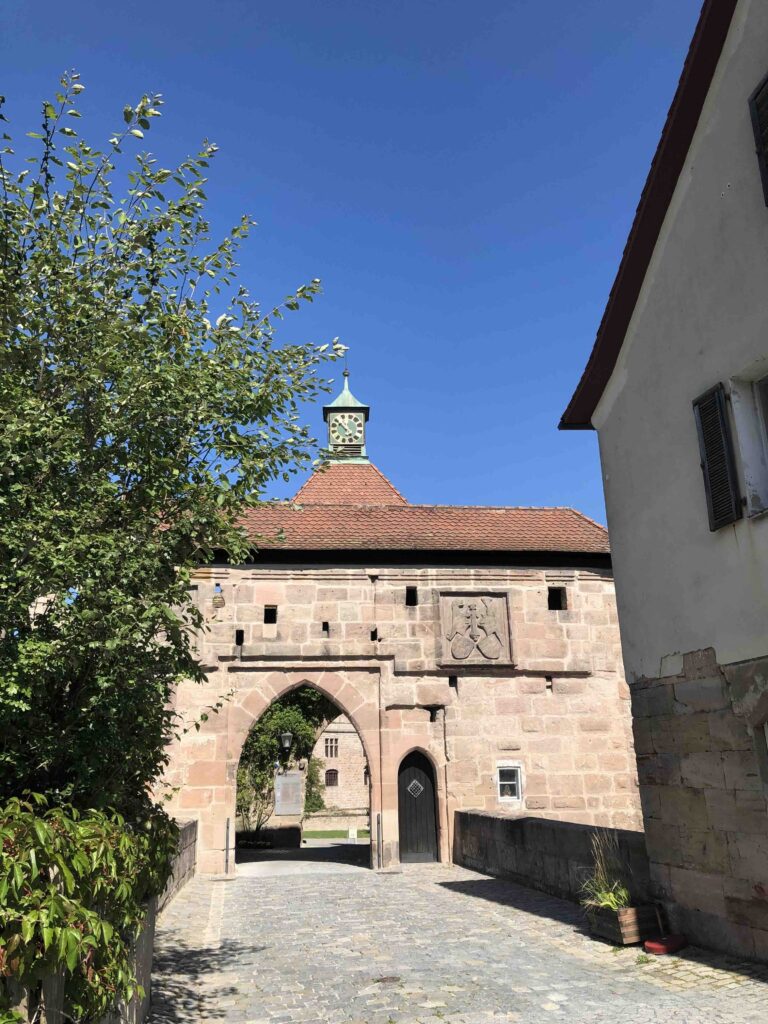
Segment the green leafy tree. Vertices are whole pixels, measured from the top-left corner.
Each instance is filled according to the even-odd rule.
[[[319,375],[327,346],[274,344],[274,328],[282,307],[265,313],[235,281],[237,251],[252,223],[245,217],[220,244],[211,244],[204,214],[206,173],[217,147],[207,142],[197,155],[168,170],[146,151],[135,154],[123,196],[112,192],[127,144],[138,144],[160,112],[161,97],[147,96],[123,110],[123,124],[101,151],[78,135],[78,75],[64,76],[54,101],[44,103],[41,129],[29,134],[40,149],[20,171],[7,144],[0,165],[0,452],[0,800],[30,788],[83,808],[113,806],[132,817],[145,815],[146,790],[160,778],[174,724],[169,698],[178,679],[202,679],[191,636],[204,624],[188,593],[192,570],[222,548],[235,560],[247,558],[249,543],[237,521],[270,481],[293,472],[310,458],[311,439],[298,417],[298,404],[325,388]],[[283,301],[282,308],[294,309],[319,291],[314,280]]]
[[[158,791],[169,742],[178,727],[170,698],[179,679],[203,680],[193,634],[205,626],[188,590],[194,569],[222,549],[234,560],[247,559],[251,545],[238,521],[271,481],[291,475],[310,459],[314,443],[299,418],[299,405],[326,389],[322,374],[328,346],[276,344],[274,328],[283,315],[318,294],[316,279],[265,312],[237,282],[237,254],[253,223],[246,216],[218,243],[212,242],[205,214],[206,173],[217,147],[206,142],[197,154],[168,169],[138,146],[160,113],[161,97],[148,95],[123,110],[121,126],[100,149],[79,134],[81,82],[75,73],[64,76],[54,99],[43,104],[41,126],[24,145],[33,155],[17,158],[7,131],[0,146],[0,825],[4,847],[25,858],[3,900],[1,974],[30,985],[53,956],[48,929],[61,927],[69,997],[86,1021],[103,1010],[103,999],[127,998],[132,981],[121,952],[137,912],[137,900],[161,885],[168,868],[167,843],[141,844],[137,836],[173,835],[172,825],[148,794]],[[113,927],[90,932],[94,881],[82,857],[92,856],[100,829],[105,835],[96,860],[119,881]],[[61,881],[72,918],[55,925],[50,923]],[[54,817],[16,800],[23,792],[42,793]],[[92,987],[81,957],[88,934],[94,941]],[[18,941],[31,941],[33,952],[18,955]],[[82,931],[75,956],[71,929]],[[72,886],[60,866],[70,864]]]
[[[302,686],[276,701],[269,707],[251,729],[244,744],[239,763],[237,781],[237,812],[246,831],[257,831],[262,828],[274,809],[274,776],[276,768],[285,768],[302,760],[307,760],[307,774],[305,810],[319,810],[323,807],[322,792],[316,760],[311,755],[318,736],[327,723],[339,715],[338,708],[320,692],[309,686]],[[281,743],[281,734],[288,732],[292,735],[290,751],[286,752]]]
[[[325,809],[324,794],[324,785],[322,781],[321,774],[324,762],[312,756],[308,759],[305,795],[305,803],[304,807],[305,813],[310,814]]]

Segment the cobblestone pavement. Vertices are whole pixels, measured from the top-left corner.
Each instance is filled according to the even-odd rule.
[[[583,929],[578,907],[524,888],[455,867],[430,865],[408,868],[401,874],[314,875],[265,878],[244,877],[231,881],[193,880],[164,912],[158,927],[151,1024],[223,1020],[232,1024],[438,1024],[498,1024],[503,1021],[537,1024],[564,1020],[594,1024],[765,1024],[768,1019],[768,968],[690,948],[675,957],[647,958],[636,947],[620,950],[590,939]]]

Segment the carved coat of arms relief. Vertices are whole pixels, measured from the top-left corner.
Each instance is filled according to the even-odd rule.
[[[511,659],[506,595],[500,594],[464,594],[460,595],[440,594],[442,662],[470,663],[479,664],[509,663]]]

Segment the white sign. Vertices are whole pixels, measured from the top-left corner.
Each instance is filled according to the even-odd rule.
[[[302,787],[302,774],[298,769],[275,774],[275,804],[274,815],[279,816],[292,816],[301,815],[303,810]]]

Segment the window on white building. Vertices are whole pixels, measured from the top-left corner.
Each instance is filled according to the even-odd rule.
[[[325,772],[325,787],[338,787],[338,770],[332,769]]]
[[[513,802],[518,803],[522,802],[522,769],[519,763],[502,762],[497,765],[497,780],[498,800],[506,803]]]
[[[324,745],[325,757],[330,758],[338,757],[338,737],[326,737]]]
[[[768,375],[763,374],[747,379],[735,378],[730,381],[730,400],[735,436],[735,445],[739,462],[741,490],[744,496],[742,503],[748,516],[756,516],[768,510]]]

